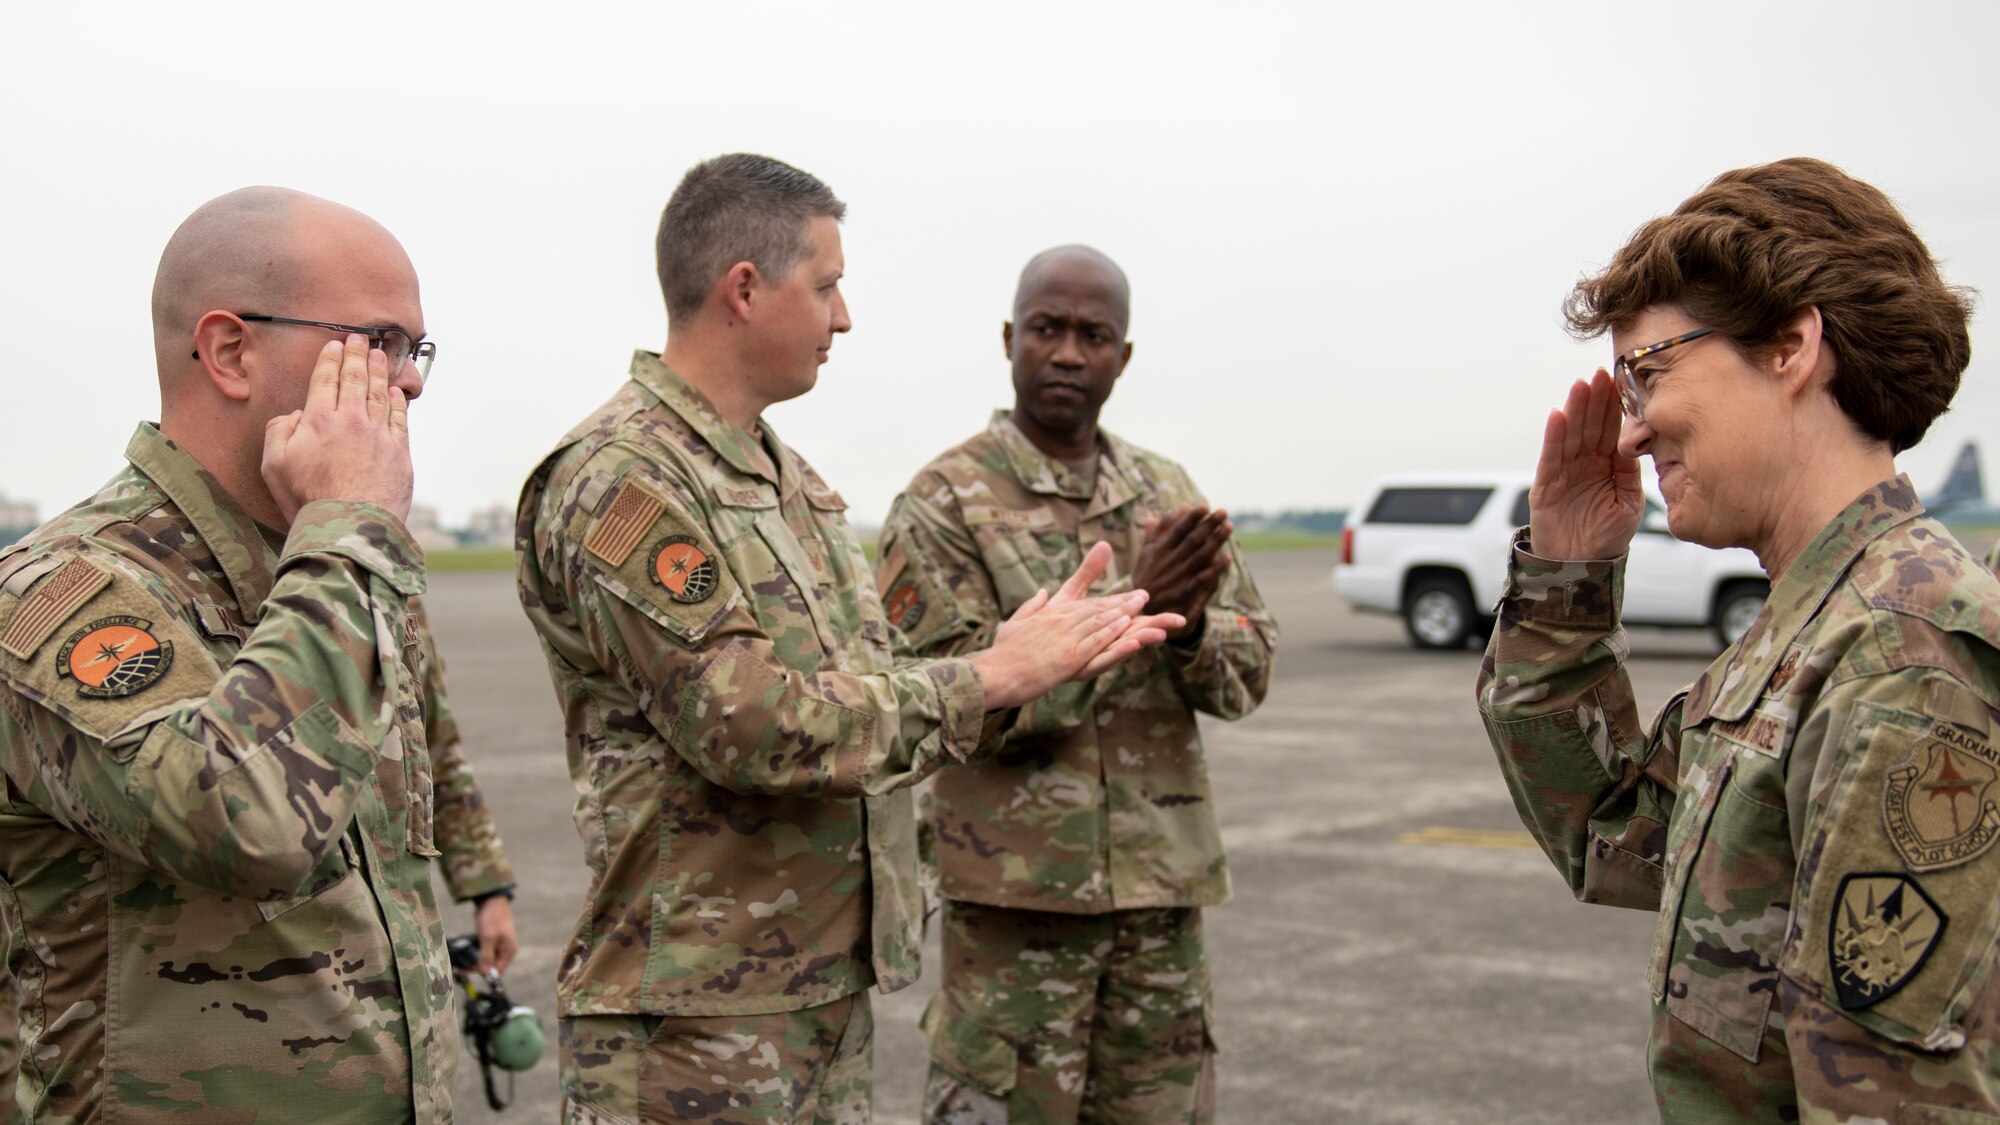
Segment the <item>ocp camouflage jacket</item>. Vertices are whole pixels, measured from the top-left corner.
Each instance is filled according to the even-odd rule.
[[[464,902],[490,892],[513,887],[516,882],[499,831],[465,754],[460,731],[446,693],[443,664],[421,599],[412,599],[422,655],[424,723],[426,739],[434,768],[435,844],[440,853],[438,864],[453,901]]]
[[[7,785],[0,811],[0,897],[7,920],[9,966],[22,983],[21,1082],[35,1121],[250,1121],[283,1105],[323,1122],[447,1122],[458,1043],[441,927],[430,889],[432,794],[409,598],[423,588],[423,557],[397,518],[373,505],[322,501],[302,508],[280,551],[193,458],[146,423],[127,448],[130,469],[0,557],[0,756]]]
[[[1648,725],[1641,723],[1624,668],[1628,641],[1618,622],[1623,562],[1550,562],[1531,555],[1522,532],[1478,689],[1482,713],[1520,814],[1581,900],[1662,911],[1649,965],[1655,1016],[1649,1071],[1667,1121],[1991,1122],[2000,1111],[2000,990],[1992,986],[2000,928],[2000,585],[1923,507],[1904,477],[1871,488],[1835,519],[1781,576],[1754,627]]]
[[[565,721],[578,827],[591,877],[584,910],[559,964],[558,1002],[562,1016],[627,1013],[726,1015],[789,1011],[833,1001],[875,983],[888,992],[915,980],[922,934],[912,807],[903,787],[971,754],[1001,728],[986,716],[983,687],[968,660],[911,661],[898,649],[839,497],[764,425],[762,441],[737,428],[652,353],[638,352],[627,384],[567,437],[530,476],[518,507],[519,594],[543,646]]]
[[[1086,914],[1147,907],[1213,906],[1229,897],[1229,883],[1195,711],[1233,720],[1248,714],[1264,699],[1278,632],[1232,542],[1232,562],[1206,609],[1198,639],[1147,649],[1093,682],[1064,685],[1023,709],[1002,750],[991,759],[943,770],[933,784],[935,843],[944,897],[1005,907]],[[944,453],[919,473],[895,503],[883,531],[877,582],[891,613],[918,651],[940,655],[976,652],[991,645],[998,625],[1040,589],[1055,590],[1098,541],[1113,545],[1113,561],[1094,594],[1128,589],[1148,518],[1205,500],[1179,465],[1101,431],[1094,492],[1072,468],[1041,453],[1000,410],[985,432]]]

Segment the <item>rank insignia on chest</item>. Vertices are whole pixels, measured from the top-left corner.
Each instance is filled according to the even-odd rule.
[[[897,629],[906,633],[912,631],[922,619],[925,607],[921,593],[913,583],[903,583],[892,587],[884,601],[886,616]]]
[[[1865,1009],[1895,993],[1916,976],[1941,938],[1949,919],[1915,881],[1904,875],[1887,873],[1855,873],[1842,879],[1829,932],[1829,962],[1840,1005],[1849,1010]]]
[[[675,535],[661,540],[654,548],[650,572],[654,580],[663,587],[674,601],[684,604],[695,604],[705,601],[714,594],[718,584],[717,565],[691,536]]]
[[[133,695],[159,681],[172,666],[174,653],[172,643],[159,641],[151,631],[151,621],[132,616],[120,615],[98,619],[70,636],[56,654],[58,676],[76,682],[78,694],[86,698],[113,699]]]
[[[1986,741],[1947,723],[1936,723],[1929,736],[1916,743],[1908,759],[1888,773],[1885,783],[1883,809],[1885,829],[1895,850],[1914,872],[1930,871],[1962,864],[1989,850],[2000,837],[2000,758]]]

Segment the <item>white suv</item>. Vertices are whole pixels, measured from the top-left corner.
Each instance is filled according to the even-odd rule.
[[[1356,609],[1401,614],[1412,642],[1419,648],[1454,649],[1489,631],[1506,572],[1507,552],[1513,531],[1528,522],[1528,473],[1434,473],[1405,475],[1376,481],[1345,523],[1335,581],[1338,592]],[[1742,635],[1754,621],[1770,588],[1754,554],[1744,549],[1715,550],[1677,540],[1668,532],[1665,509],[1649,496],[1641,528],[1630,546],[1621,619],[1625,624],[1710,629],[1724,646]]]

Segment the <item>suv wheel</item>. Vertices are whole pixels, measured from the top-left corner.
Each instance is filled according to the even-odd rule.
[[[1413,583],[1405,600],[1403,616],[1408,634],[1413,644],[1420,649],[1461,649],[1476,625],[1476,617],[1469,593],[1462,579],[1429,576]]]
[[[1717,595],[1712,622],[1713,634],[1724,648],[1733,644],[1745,634],[1754,623],[1761,612],[1769,592],[1768,584],[1760,581],[1736,581],[1726,585]]]

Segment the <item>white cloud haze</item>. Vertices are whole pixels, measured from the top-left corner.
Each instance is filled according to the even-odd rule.
[[[998,335],[1018,268],[1042,247],[1086,241],[1117,257],[1133,279],[1135,357],[1104,417],[1109,428],[1184,461],[1214,501],[1240,510],[1345,506],[1374,474],[1412,469],[1531,464],[1543,416],[1609,349],[1567,339],[1559,302],[1635,228],[1728,168],[1795,154],[1828,158],[1892,194],[1958,283],[1982,289],[1971,370],[1955,407],[1901,463],[1929,491],[1966,437],[2000,458],[2000,378],[1989,351],[2000,288],[2000,171],[1991,142],[2000,4],[1288,4],[810,5],[736,4],[11,5],[8,64],[0,73],[0,314],[10,346],[0,491],[54,513],[112,474],[134,421],[157,415],[146,301],[160,247],[201,201],[247,183],[293,186],[366,210],[402,238],[417,266],[439,358],[432,386],[413,410],[419,497],[448,517],[514,498],[523,474],[566,428],[615,389],[634,347],[658,348],[665,332],[650,253],[658,211],[686,166],[723,151],[763,151],[819,175],[851,206],[844,232],[853,333],[837,341],[816,391],[768,416],[871,523],[924,460],[973,432],[1011,395]]]

